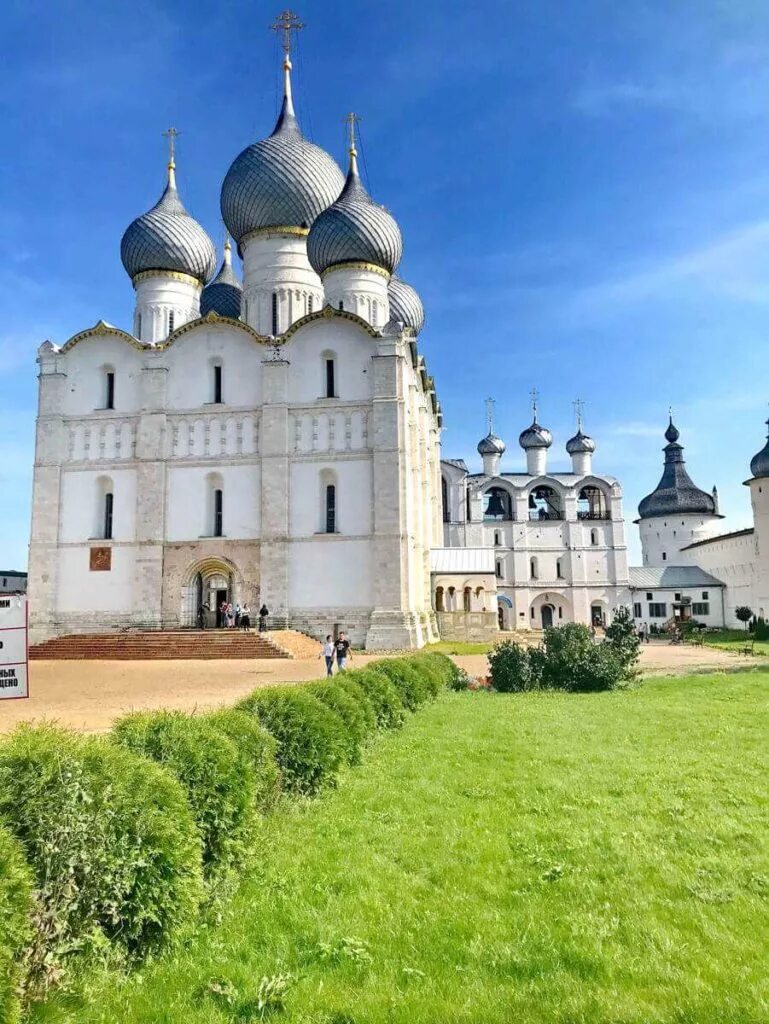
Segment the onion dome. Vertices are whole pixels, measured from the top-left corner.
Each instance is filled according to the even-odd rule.
[[[489,434],[480,441],[477,447],[477,451],[481,456],[486,455],[502,455],[506,450],[506,446],[503,440],[495,435],[491,431]]]
[[[548,429],[537,423],[536,414],[531,425],[519,435],[519,445],[525,450],[540,448],[548,449],[552,444],[552,434]]]
[[[391,274],[399,263],[402,253],[402,239],[400,230],[394,218],[381,206],[373,201],[363,185],[358,173],[356,148],[351,140],[349,170],[344,187],[338,199],[316,219],[310,231],[307,242],[308,259],[316,273],[321,274],[333,266],[351,263],[369,263]]]
[[[232,266],[231,251],[231,245],[228,238],[224,247],[224,258],[218,274],[202,291],[200,301],[200,308],[201,316],[205,316],[211,311],[221,316],[236,319],[240,317],[242,293],[242,286],[236,276]]]
[[[222,216],[230,233],[239,244],[248,233],[261,229],[287,227],[308,229],[319,214],[339,196],[344,180],[341,170],[331,156],[322,149],[304,138],[294,112],[290,78],[291,63],[287,55],[284,61],[284,98],[282,108],[274,130],[268,138],[248,146],[233,162],[223,182],[220,199]]]
[[[662,476],[654,491],[640,501],[639,514],[641,520],[663,516],[685,514],[718,515],[714,497],[696,487],[686,471],[683,455],[683,447],[678,442],[679,432],[673,424],[672,415],[665,436],[668,443],[664,448],[665,462]]]
[[[153,208],[133,221],[126,230],[121,241],[121,259],[126,271],[132,279],[144,271],[169,271],[183,273],[195,278],[203,284],[212,276],[216,267],[216,253],[213,243],[203,228],[185,209],[178,195],[175,179],[175,163],[172,157],[168,165],[168,183],[162,197]]]
[[[754,456],[750,464],[751,473],[754,478],[764,478],[769,477],[769,435],[767,441],[763,449]],[[769,429],[769,419],[766,423]]]
[[[582,432],[581,427],[574,436],[567,441],[566,446],[566,450],[569,455],[582,454],[591,454],[595,452],[596,448],[596,444],[594,440]]]
[[[402,323],[413,330],[414,335],[418,335],[424,326],[425,318],[424,308],[420,297],[414,288],[397,276],[392,276],[388,286],[388,294],[391,319]]]

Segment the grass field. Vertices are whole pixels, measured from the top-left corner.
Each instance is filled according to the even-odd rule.
[[[748,643],[752,642],[752,634],[742,629],[724,629],[717,632],[703,633],[703,640],[707,645],[730,651],[740,651]],[[769,656],[769,641],[756,641],[754,645],[754,655]]]
[[[269,1020],[308,1024],[509,1024],[756,1024],[769,1020],[769,845],[767,785],[769,718],[769,672],[648,681],[636,691],[585,696],[450,694],[409,721],[401,733],[378,740],[361,766],[345,776],[337,791],[311,804],[281,810],[265,826],[261,865],[246,880],[221,922],[174,959],[165,960],[124,982],[97,979],[83,1002],[60,996],[32,1013],[34,1022],[205,1024],[261,1020],[260,1000],[276,1004]]]

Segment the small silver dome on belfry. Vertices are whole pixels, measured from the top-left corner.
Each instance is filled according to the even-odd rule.
[[[582,414],[583,402],[579,399],[574,402],[577,415],[577,433],[566,442],[566,450],[568,455],[585,454],[593,454],[596,449],[596,442],[582,431]]]
[[[526,450],[539,448],[546,449],[552,445],[553,438],[551,433],[547,428],[540,425],[537,421],[537,392],[535,388],[532,392],[532,405],[533,417],[532,424],[521,433],[519,437],[519,443],[522,449]]]
[[[402,323],[412,329],[415,335],[419,335],[424,326],[425,318],[424,308],[420,297],[414,288],[397,276],[393,275],[388,286],[388,294],[391,319]]]
[[[153,208],[133,221],[126,230],[121,241],[121,259],[127,273],[133,279],[140,273],[153,270],[184,273],[206,284],[216,268],[216,253],[211,239],[198,222],[191,217],[182,204],[177,191],[175,177],[174,141],[175,129],[169,129],[171,151],[168,166],[168,182],[161,198]]]
[[[374,202],[363,185],[358,173],[356,148],[352,137],[349,151],[350,165],[344,188],[336,201],[316,219],[309,232],[307,244],[308,259],[316,273],[321,274],[333,266],[351,263],[368,263],[391,274],[396,268],[402,256],[402,237],[397,223],[385,208]],[[351,132],[354,132],[354,115],[350,115]]]
[[[268,138],[248,146],[233,162],[224,180],[221,191],[221,213],[229,232],[239,245],[246,235],[256,230],[284,227],[308,230],[315,219],[338,197],[344,182],[342,172],[331,156],[318,146],[306,140],[302,133],[293,108],[290,76],[291,64],[286,43],[284,63],[284,96],[282,108],[274,130]]]
[[[753,478],[765,478],[769,477],[769,435],[768,433],[767,441],[763,449],[754,456],[750,463],[750,467]],[[769,429],[769,420],[767,420],[766,424]]]
[[[503,440],[490,432],[478,443],[477,450],[480,455],[500,455],[504,454],[506,450],[506,446]]]

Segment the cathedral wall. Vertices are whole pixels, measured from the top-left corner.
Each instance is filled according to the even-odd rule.
[[[213,412],[219,407],[212,405],[214,398],[214,365],[221,365],[223,405],[230,408],[251,409],[260,405],[262,400],[262,362],[266,354],[266,348],[243,330],[226,324],[209,324],[204,322],[177,337],[162,354],[164,363],[169,367],[166,405],[169,410],[187,410],[210,406]]]
[[[57,555],[58,563],[56,605],[57,615],[70,623],[71,627],[87,631],[96,631],[100,628],[111,628],[131,621],[133,608],[133,586],[136,550],[132,544],[111,543],[111,567],[109,571],[89,571],[90,545],[77,545],[60,547]]]
[[[62,397],[62,412],[64,416],[81,416],[106,407],[106,371],[115,373],[114,405],[116,412],[136,413],[141,407],[141,389],[142,353],[124,340],[113,336],[98,335],[84,338],[66,353],[63,361],[66,368],[67,382]]]
[[[325,402],[326,388],[326,358],[333,358],[335,362],[335,396],[341,401],[370,401],[372,392],[371,360],[375,350],[375,343],[357,324],[337,318],[315,320],[302,328],[286,342],[283,356],[289,360],[288,404],[314,403],[321,399]]]
[[[115,541],[131,542],[135,536],[136,484],[136,471],[132,468],[105,467],[98,470],[78,470],[65,468],[61,478],[60,505],[59,509],[60,521],[59,542],[65,544],[72,543],[95,542],[104,535],[104,494],[109,491],[113,494],[113,525],[112,536]]]
[[[317,610],[322,613],[328,608],[369,611],[372,604],[371,575],[371,542],[367,539],[354,539],[341,537],[293,540],[289,547],[290,574],[289,595],[292,610]]]
[[[223,532],[226,539],[257,539],[260,534],[260,506],[259,465],[255,461],[249,464],[231,464],[215,461],[208,464],[180,467],[171,465],[167,471],[166,525],[166,540],[174,542],[209,537],[214,533],[212,491],[220,488],[223,493]]]
[[[330,483],[336,487],[336,527],[339,535],[370,536],[372,531],[372,466],[369,458],[353,458],[344,460],[337,458],[314,461],[292,461],[290,467],[290,492],[289,533],[293,538],[317,537],[327,541],[325,513],[325,489]]]

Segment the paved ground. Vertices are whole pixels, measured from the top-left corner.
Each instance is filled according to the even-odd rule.
[[[189,710],[195,708],[205,709],[234,702],[257,686],[312,679],[323,676],[322,662],[313,658],[300,660],[156,661],[33,661],[30,666],[31,680],[31,698],[25,701],[0,701],[0,732],[7,731],[22,721],[48,719],[85,731],[99,731],[107,729],[115,717],[131,709],[173,708]],[[709,648],[680,647],[662,643],[645,645],[641,652],[641,669],[649,674],[680,674],[692,671],[743,666],[747,663],[763,661]],[[488,666],[484,655],[469,655],[454,659],[472,675],[486,674]],[[375,657],[357,655],[351,667],[364,665]]]

